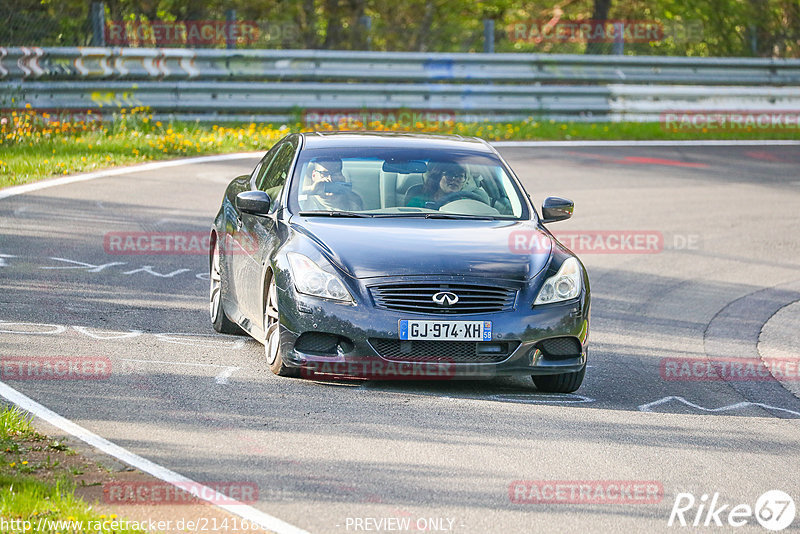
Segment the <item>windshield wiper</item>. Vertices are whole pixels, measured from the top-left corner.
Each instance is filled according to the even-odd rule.
[[[455,214],[445,213],[426,213],[425,216],[426,219],[461,219],[484,220],[494,220],[496,217],[485,215]]]
[[[317,211],[304,211],[299,213],[300,216],[317,216],[340,217],[367,218],[371,218],[374,215],[361,213],[344,211],[326,211],[321,210]]]
[[[443,219],[464,219],[487,220],[494,220],[498,217],[483,215],[458,214],[422,212],[411,212],[409,213],[378,213],[373,216],[377,218],[420,218]]]

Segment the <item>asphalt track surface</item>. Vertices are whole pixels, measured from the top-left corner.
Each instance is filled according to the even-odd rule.
[[[720,503],[753,505],[767,489],[790,493],[800,507],[800,404],[796,380],[668,380],[662,371],[664,358],[707,359],[776,356],[800,359],[796,333],[800,325],[800,198],[800,147],[628,147],[502,148],[537,205],[550,194],[574,199],[574,219],[550,225],[553,232],[652,231],[662,235],[663,249],[648,254],[578,252],[589,271],[593,293],[589,366],[584,384],[575,395],[539,395],[529,378],[507,378],[462,382],[378,382],[330,383],[279,378],[268,372],[261,344],[248,338],[216,335],[208,321],[206,256],[110,254],[103,245],[107,232],[207,232],[228,180],[253,168],[257,158],[182,166],[59,186],[0,200],[0,349],[4,357],[85,356],[110,358],[113,372],[106,380],[5,380],[9,385],[47,407],[122,447],[197,481],[252,481],[260,488],[255,507],[309,532],[358,532],[382,518],[409,518],[411,531],[440,526],[450,532],[670,532],[691,530],[666,524],[678,493],[719,494]],[[516,502],[508,490],[515,481],[653,481],[663,486],[663,497],[651,503]],[[752,516],[745,527],[700,527],[694,530],[764,532]],[[800,517],[786,531],[800,531]]]

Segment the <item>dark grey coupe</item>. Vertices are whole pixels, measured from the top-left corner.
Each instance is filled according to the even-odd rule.
[[[590,302],[588,276],[579,259],[552,236],[543,224],[571,217],[573,202],[551,196],[544,201],[540,217],[510,167],[491,145],[479,139],[444,136],[344,132],[291,134],[276,144],[249,174],[234,179],[227,188],[211,232],[210,279],[210,314],[215,330],[225,333],[247,333],[265,345],[267,360],[274,374],[315,377],[342,376],[382,379],[486,378],[501,375],[530,374],[538,389],[550,392],[573,392],[581,386],[586,368]]]

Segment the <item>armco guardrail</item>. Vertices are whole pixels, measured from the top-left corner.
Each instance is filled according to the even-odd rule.
[[[0,48],[0,80],[149,79],[193,79],[226,81],[273,80],[318,81],[338,80],[395,82],[399,83],[449,81],[455,82],[578,83],[637,83],[725,85],[800,85],[800,60],[737,58],[707,58],[525,54],[458,54],[330,51],[308,50],[247,50],[112,48]]]
[[[534,115],[597,120],[612,119],[652,120],[666,109],[739,109],[756,99],[768,108],[795,109],[800,98],[800,60],[512,54],[442,54],[293,50],[208,50],[121,48],[17,48],[0,48],[0,107],[17,109],[27,103],[37,109],[113,111],[121,107],[148,106],[156,115],[169,114],[192,118],[285,118],[298,109],[384,109],[449,110],[475,118],[511,119]]]
[[[364,107],[371,109],[442,109],[477,112],[487,110],[518,113],[522,110],[543,110],[576,114],[583,112],[605,113],[608,109],[608,89],[604,86],[573,87],[566,96],[562,86],[555,86],[439,85],[412,84],[396,85],[368,83],[357,84],[335,83],[260,82],[103,82],[101,86],[92,82],[33,82],[18,84],[16,89],[17,101],[30,103],[34,108],[61,109],[82,109],[145,106],[163,111],[196,112],[212,109],[219,112],[244,112],[250,110],[290,110],[294,108],[357,109]]]
[[[682,112],[764,112],[775,111],[800,117],[800,87],[728,87],[633,85],[610,84],[606,86],[609,92],[609,120],[643,122],[657,120],[665,113],[678,110]]]

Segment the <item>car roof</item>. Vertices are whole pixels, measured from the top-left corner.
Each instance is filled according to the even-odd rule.
[[[397,132],[347,132],[308,132],[301,134],[304,138],[304,149],[366,147],[375,148],[418,148],[447,150],[452,149],[458,149],[486,153],[494,153],[493,149],[483,140],[472,137],[467,138],[457,135],[444,135]]]

